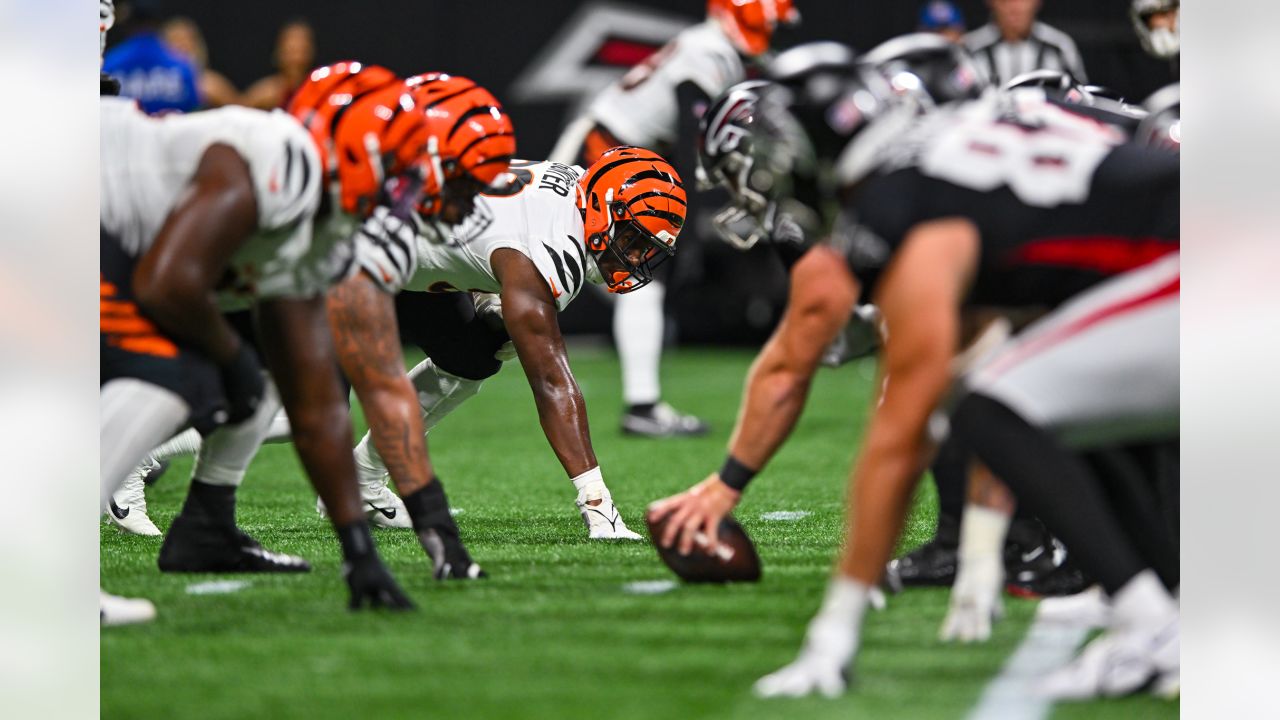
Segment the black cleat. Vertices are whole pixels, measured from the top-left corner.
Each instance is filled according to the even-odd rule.
[[[955,578],[958,559],[959,519],[940,513],[938,520],[938,527],[934,537],[928,542],[905,555],[889,562],[886,568],[886,582],[894,592],[904,587],[950,586]]]
[[[1027,598],[1061,597],[1080,593],[1094,584],[1094,580],[1084,573],[1069,557],[1050,572],[1036,577],[1028,582],[1019,582],[1010,577],[1005,589],[1011,594]]]
[[[1004,550],[1005,577],[1010,585],[1033,585],[1055,572],[1062,561],[1062,553],[1060,545],[1037,519],[1031,518],[1015,518],[1011,524],[1006,539]]]
[[[266,550],[261,544],[237,527],[212,524],[189,518],[180,514],[171,525],[160,550],[158,565],[162,572],[273,573],[309,572],[312,568],[304,558]]]

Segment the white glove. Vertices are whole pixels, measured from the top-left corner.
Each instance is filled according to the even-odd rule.
[[[859,623],[848,616],[825,612],[816,616],[810,623],[799,657],[792,663],[759,679],[753,689],[759,697],[802,697],[816,692],[828,698],[837,697],[845,691],[847,684],[847,673],[857,652],[859,641]]]
[[[950,607],[939,633],[940,639],[945,642],[955,640],[965,643],[986,641],[990,638],[992,622],[1003,615],[1001,596],[1004,574],[1002,551],[1004,538],[1009,522],[1009,516],[1001,512],[969,504],[965,509],[962,525],[957,572],[950,599]]]

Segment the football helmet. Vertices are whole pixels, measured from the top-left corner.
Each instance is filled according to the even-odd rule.
[[[335,194],[342,211],[362,217],[368,215],[384,197],[403,181],[422,182],[427,171],[423,158],[427,147],[428,131],[425,115],[418,111],[403,81],[386,68],[349,61],[319,68],[312,72],[290,100],[287,109],[310,133],[318,149],[331,193]]]
[[[1168,60],[1178,56],[1180,52],[1179,23],[1180,13],[1180,0],[1132,0],[1130,7],[1130,17],[1143,48],[1151,55],[1157,58]],[[1163,26],[1153,29],[1149,23],[1152,17],[1164,13],[1172,13],[1171,27]]]
[[[1148,114],[1138,126],[1134,137],[1136,141],[1149,146],[1178,151],[1181,145],[1180,112],[1180,85],[1175,83],[1156,91],[1142,104]]]
[[[916,100],[927,107],[944,105],[951,102],[977,98],[989,85],[988,80],[963,47],[935,33],[913,33],[895,37],[875,47],[861,58],[862,62],[874,67],[883,74],[895,92],[913,95]]]
[[[778,24],[796,24],[801,17],[792,0],[708,0],[707,10],[708,16],[716,21],[738,51],[748,56],[760,56],[769,49],[773,34]]]
[[[610,292],[622,294],[636,290],[652,281],[654,268],[675,252],[674,246],[686,216],[686,195],[680,177],[669,163],[652,151],[632,146],[620,146],[608,150],[590,166],[579,181],[577,201],[583,215],[586,246]]]
[[[468,78],[441,73],[428,73],[409,78],[406,83],[417,104],[425,113],[429,129],[428,158],[433,170],[427,181],[418,210],[424,216],[434,215],[450,202],[460,205],[460,217],[449,219],[459,222],[469,214],[475,195],[507,171],[516,149],[513,122],[492,94]],[[435,187],[436,177],[442,185]]]

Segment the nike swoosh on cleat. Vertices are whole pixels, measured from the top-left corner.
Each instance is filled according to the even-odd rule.
[[[120,508],[112,498],[109,502],[110,509],[113,515],[119,520],[123,520],[129,515],[131,508],[129,507]]]
[[[380,513],[386,518],[390,520],[395,518],[397,514],[397,508],[384,508],[376,506],[371,503],[366,503],[370,508]]]
[[[607,521],[611,526],[612,530],[616,532],[617,528],[617,522],[620,518],[620,515],[614,507],[614,515],[612,519],[599,510],[592,506],[588,506],[588,510],[595,513]]]
[[[1021,553],[1022,562],[1026,563],[1034,560],[1044,553],[1044,546],[1039,546],[1028,553]]]

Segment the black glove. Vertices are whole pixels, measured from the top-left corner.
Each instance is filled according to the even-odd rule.
[[[459,530],[452,517],[442,483],[437,477],[428,485],[402,498],[408,511],[421,545],[431,560],[434,579],[471,579],[486,578],[487,574],[470,557],[460,538]]]
[[[364,607],[403,610],[415,609],[414,605],[401,589],[383,564],[376,550],[368,523],[364,520],[336,529],[342,548],[344,559],[342,571],[350,591],[349,609],[358,610]]]
[[[349,610],[359,610],[367,606],[375,609],[382,608],[394,610],[414,610],[415,605],[401,589],[376,553],[367,557],[343,564],[343,573],[350,590]]]
[[[231,362],[221,368],[221,377],[227,401],[228,418],[226,423],[237,424],[252,417],[259,405],[265,392],[265,381],[261,365],[254,350],[246,343],[242,342],[239,350]]]

